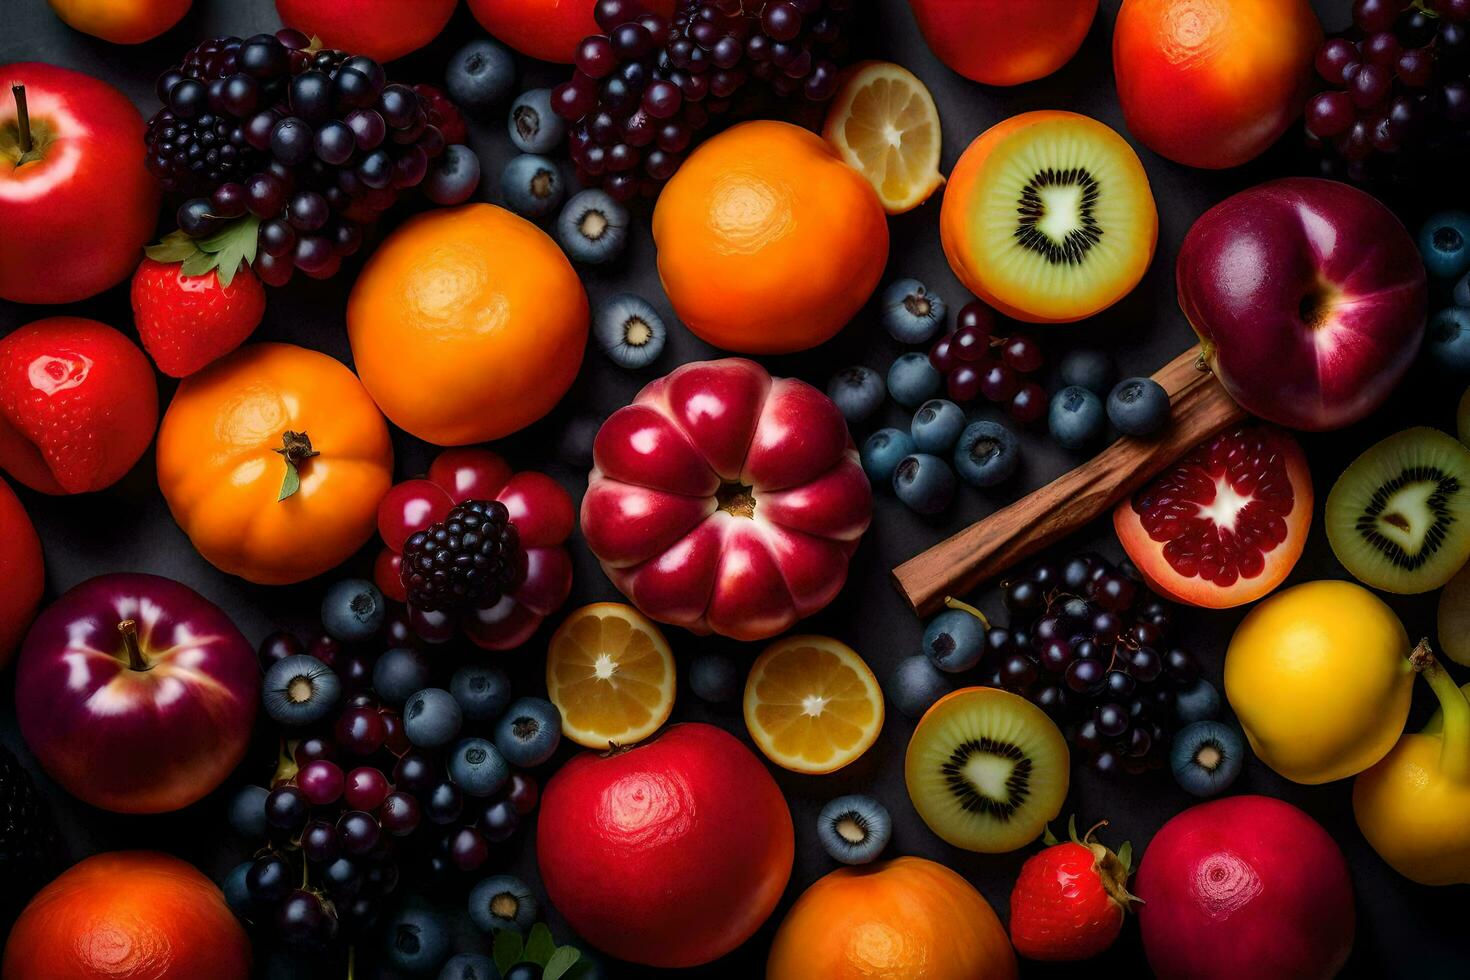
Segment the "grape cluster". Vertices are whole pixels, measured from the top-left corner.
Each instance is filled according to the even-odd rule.
[[[1047,412],[1048,398],[1044,387],[1032,377],[1045,364],[1041,348],[1035,339],[1023,334],[997,338],[994,312],[980,301],[973,301],[961,309],[956,319],[956,329],[936,341],[929,353],[930,364],[945,377],[949,398],[963,406],[982,396],[988,401],[1004,405],[1011,417],[1022,423],[1033,423]]]
[[[1176,692],[1198,681],[1201,666],[1190,652],[1168,644],[1171,624],[1168,607],[1142,584],[1135,569],[1127,561],[1116,567],[1096,554],[1078,554],[1059,564],[1043,563],[1003,586],[1003,599],[1011,624],[988,629],[985,636],[986,652],[994,668],[988,682],[1023,695],[1047,712],[1097,771],[1139,773],[1166,765],[1175,718]]]
[[[1356,0],[1353,6],[1354,29],[1346,36],[1328,39],[1316,54],[1316,71],[1330,88],[1315,95],[1307,104],[1305,117],[1308,143],[1322,152],[1324,170],[1333,175],[1341,173],[1359,182],[1415,172],[1419,161],[1445,150],[1470,148],[1470,0],[1436,0],[1411,3],[1406,0]]]
[[[270,285],[285,285],[296,269],[315,278],[329,278],[361,245],[364,228],[395,203],[400,192],[419,185],[447,145],[446,131],[462,140],[464,128],[451,104],[434,90],[390,83],[382,66],[370,58],[317,47],[300,31],[285,29],[244,39],[226,37],[203,42],[157,80],[156,92],[164,106],[148,122],[148,166],[166,188],[189,196],[177,213],[178,226],[190,237],[206,238],[248,215],[259,221],[254,271]]]
[[[577,50],[573,77],[553,90],[553,109],[570,123],[569,144],[582,184],[600,187],[623,202],[640,193],[651,197],[674,172],[699,133],[732,110],[754,80],[779,97],[802,95],[811,101],[825,101],[835,93],[838,73],[836,58],[850,0],[680,0],[671,21],[643,9],[636,0],[597,0],[595,19],[605,33],[586,37]]]

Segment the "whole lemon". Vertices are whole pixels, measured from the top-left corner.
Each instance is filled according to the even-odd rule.
[[[1225,693],[1258,757],[1281,775],[1299,783],[1318,784],[1351,776],[1373,765],[1391,749],[1403,730],[1409,708],[1413,675],[1406,630],[1394,612],[1371,592],[1352,582],[1326,580],[1300,584],[1262,601],[1241,623],[1229,644],[1224,671]]]

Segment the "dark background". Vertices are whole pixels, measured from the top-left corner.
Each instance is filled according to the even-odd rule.
[[[326,580],[285,588],[254,587],[206,564],[172,521],[156,485],[151,452],[120,484],[90,497],[50,498],[19,490],[45,544],[49,599],[96,573],[143,570],[180,579],[223,606],[253,643],[280,625],[309,630]],[[1233,792],[1277,796],[1305,809],[1339,841],[1352,871],[1358,907],[1357,943],[1346,976],[1431,978],[1470,976],[1470,946],[1464,939],[1464,887],[1435,890],[1410,883],[1389,870],[1359,835],[1350,810],[1350,780],[1319,787],[1295,786],[1251,759]],[[1068,344],[1102,345],[1113,350],[1124,374],[1149,374],[1193,341],[1175,301],[1172,260],[1190,223],[1214,202],[1270,176],[1315,172],[1292,131],[1270,154],[1246,167],[1222,173],[1190,170],[1138,148],[1152,182],[1160,217],[1158,255],[1148,275],[1130,296],[1097,318],[1041,331],[1051,366]],[[850,582],[836,603],[801,629],[833,634],[856,647],[884,681],[897,659],[917,652],[921,628],[890,583],[890,567],[1080,462],[1036,432],[1022,436],[1027,460],[1015,485],[990,495],[962,487],[954,507],[937,520],[921,518],[879,493],[872,527],[853,561]],[[901,763],[913,724],[891,710],[881,738],[861,760],[831,776],[805,776],[771,768],[791,804],[798,844],[792,882],[777,913],[751,941],[720,962],[685,976],[759,976],[774,928],[803,888],[835,866],[816,843],[815,816],[824,801],[847,792],[869,792],[883,801],[896,819],[889,855],[918,854],[958,868],[1006,918],[1010,886],[1030,849],[996,857],[950,849],[926,830],[907,800]],[[903,0],[865,0],[858,54],[894,60],[913,70],[930,87],[942,115],[945,172],[973,137],[1005,116],[1038,108],[1066,108],[1095,116],[1127,135],[1114,93],[1109,42],[1119,0],[1105,0],[1090,34],[1074,60],[1050,78],[1006,90],[976,85],[949,71],[929,53]],[[121,48],[69,30],[41,0],[0,2],[0,63],[35,59],[81,69],[119,85],[148,116],[155,110],[154,78],[204,37],[274,30],[279,23],[270,0],[198,0],[180,25],[149,44]],[[182,813],[148,818],[116,816],[73,802],[39,773],[15,729],[11,674],[0,677],[0,737],[38,777],[62,824],[67,862],[108,849],[150,847],[180,853],[219,879],[249,848],[231,837],[223,816],[227,792],[246,779],[264,781],[270,772],[270,739],[224,790]],[[590,345],[578,382],[552,416],[496,446],[519,467],[544,468],[580,497],[586,475],[559,461],[552,450],[575,421],[606,416],[651,379],[681,363],[718,354],[675,325],[661,361],[636,375],[617,368]],[[1320,501],[1346,462],[1376,439],[1413,423],[1451,428],[1459,387],[1417,372],[1379,415],[1340,433],[1304,437]],[[1140,853],[1163,822],[1194,802],[1164,773],[1109,781],[1078,768],[1064,812],[1111,820],[1109,842],[1131,839]],[[256,339],[298,342],[351,362],[343,321],[347,293],[370,243],[332,282],[300,278],[272,295]],[[894,219],[887,276],[918,276],[957,310],[968,298],[943,260],[936,228],[940,196]],[[773,373],[799,376],[820,386],[845,363],[865,363],[883,371],[900,350],[880,328],[871,302],[839,337],[810,353],[764,360]],[[657,280],[645,212],[636,220],[626,258],[608,271],[581,270],[593,303],[615,291],[635,291],[670,312]],[[64,313],[91,316],[130,332],[126,283],[86,302],[49,309],[0,303],[0,334],[42,316]],[[439,40],[390,69],[398,80],[441,82],[444,61],[460,42],[484,33],[462,7]],[[1241,613],[1195,612],[1178,615],[1186,640],[1218,684],[1223,650]],[[471,137],[486,174],[477,198],[497,202],[499,170],[512,154],[502,114],[474,123]],[[1463,177],[1454,185],[1427,178],[1391,200],[1412,229],[1432,209],[1467,200]],[[1062,969],[1022,963],[1029,976],[1081,975],[1099,968],[1146,971],[1135,924],[1129,923],[1116,947],[1099,961]],[[619,598],[579,539],[573,539],[576,581],[567,609],[589,601]],[[737,705],[714,709],[695,698],[682,681],[674,719],[711,721],[745,737]],[[1287,583],[1345,575],[1316,525],[1306,552]],[[540,693],[545,630],[523,650],[502,656],[524,693]],[[503,867],[536,884],[532,828],[497,854],[487,872]],[[1434,635],[1433,595],[1389,600],[1414,635]],[[682,672],[696,649],[726,648],[748,660],[759,649],[669,630]],[[395,432],[399,479],[424,471],[435,449]],[[1068,544],[1120,555],[1108,524],[1099,523]],[[522,60],[521,87],[555,84],[566,69]],[[1349,0],[1315,0],[1328,32],[1348,24]],[[1432,707],[1425,685],[1417,685],[1410,726],[1421,724]],[[485,941],[459,922],[457,948],[483,948]],[[891,404],[875,425],[907,425],[906,412]],[[367,575],[375,545],[368,546],[347,569]],[[976,597],[988,612],[1000,609],[993,590]],[[552,910],[547,915],[561,941],[571,938]],[[159,377],[164,405],[175,383]],[[648,976],[640,969],[609,970],[615,975]]]

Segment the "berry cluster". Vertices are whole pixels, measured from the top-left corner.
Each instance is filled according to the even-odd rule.
[[[597,0],[595,18],[605,33],[588,37],[578,46],[573,77],[553,90],[554,111],[570,122],[570,153],[584,186],[598,185],[622,202],[640,193],[651,197],[675,171],[698,133],[731,110],[753,80],[781,98],[801,94],[811,101],[826,101],[837,87],[836,49],[841,43],[848,0],[680,0],[672,20],[645,11],[636,0]]]
[[[1448,148],[1463,149],[1470,145],[1470,0],[1438,0],[1411,3],[1406,0],[1356,0],[1353,6],[1354,29],[1350,36],[1328,39],[1316,55],[1316,71],[1331,88],[1314,96],[1305,108],[1308,143],[1324,152],[1324,168],[1361,181],[1413,171],[1414,162]]]
[[[1048,401],[1045,388],[1031,376],[1043,367],[1044,360],[1040,346],[1034,338],[1021,334],[997,338],[994,312],[980,301],[971,301],[958,312],[955,330],[941,337],[930,350],[929,361],[945,378],[950,399],[959,404],[969,404],[982,395],[987,401],[1004,405],[1012,418],[1023,423],[1034,423],[1046,413]]]
[[[382,66],[373,59],[319,47],[298,30],[283,29],[272,35],[206,40],[160,77],[155,90],[164,107],[151,118],[147,129],[148,165],[167,189],[189,195],[176,214],[179,228],[192,238],[214,237],[235,219],[258,220],[257,250],[252,267],[262,280],[277,287],[289,281],[295,269],[318,279],[334,275],[342,259],[360,248],[364,230],[406,190],[420,185],[451,139],[463,140],[465,127],[451,104],[433,89],[390,83]]]

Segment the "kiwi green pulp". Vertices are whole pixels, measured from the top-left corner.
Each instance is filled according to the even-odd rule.
[[[1392,593],[1407,594],[1426,592],[1444,585],[1470,559],[1470,449],[1442,431],[1420,426],[1400,432],[1377,443],[1352,462],[1335,483],[1326,501],[1325,523],[1330,546],[1344,567],[1364,584]]]
[[[935,834],[954,846],[977,852],[1002,853],[1021,847],[1041,834],[1047,822],[1058,816],[1069,785],[1069,752],[1061,733],[1043,711],[1020,696],[995,688],[974,687],[957,691],[940,700],[922,718],[909,743],[905,765],[906,786],[916,811]]]

